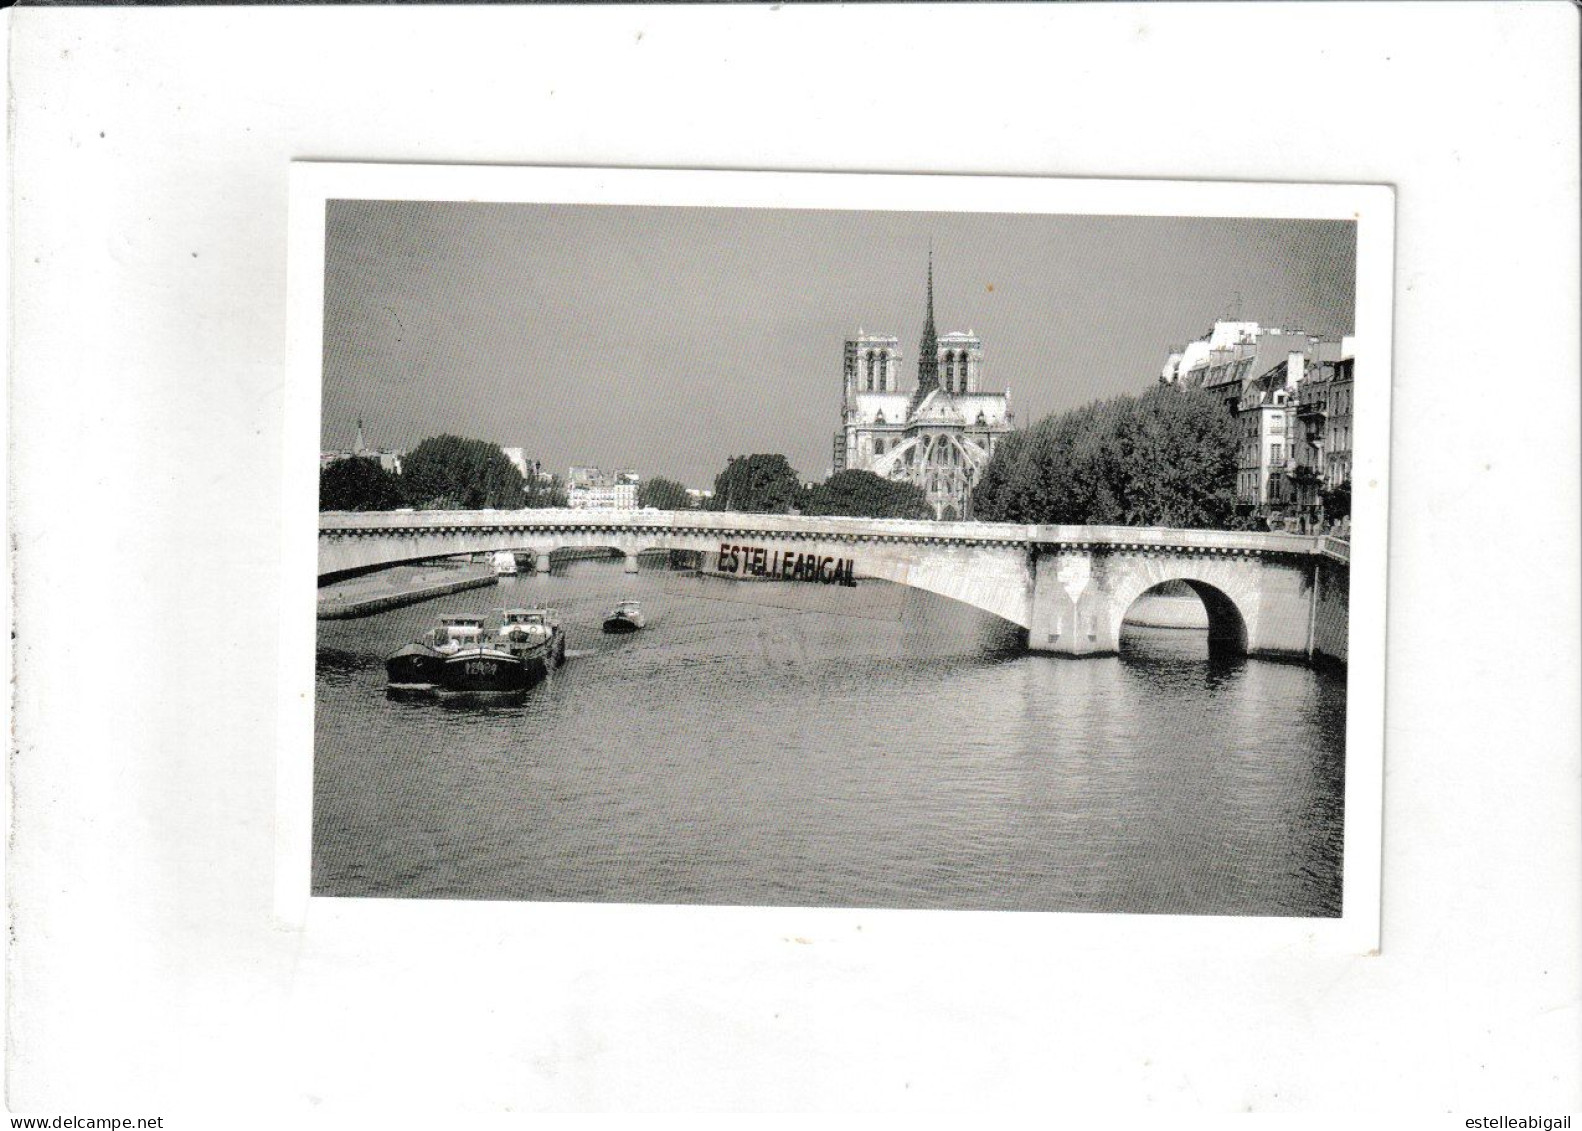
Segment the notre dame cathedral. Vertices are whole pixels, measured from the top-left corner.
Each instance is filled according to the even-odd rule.
[[[886,478],[913,483],[923,489],[937,520],[970,519],[970,492],[1000,439],[1013,429],[1008,393],[982,390],[982,343],[972,330],[937,336],[934,317],[932,259],[930,254],[924,324],[919,349],[915,389],[900,388],[901,354],[897,337],[863,333],[844,342],[842,428],[834,437],[833,470],[866,469]]]

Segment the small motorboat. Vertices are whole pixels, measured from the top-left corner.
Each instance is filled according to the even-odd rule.
[[[515,553],[508,551],[499,551],[492,556],[492,564],[495,574],[501,576],[517,575],[518,569]]]
[[[627,600],[619,603],[603,621],[603,632],[610,634],[623,634],[637,631],[645,626],[646,622],[638,601]]]

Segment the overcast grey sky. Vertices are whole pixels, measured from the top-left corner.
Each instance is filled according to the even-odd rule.
[[[938,330],[973,329],[983,338],[985,387],[1010,390],[1018,425],[1116,393],[1142,391],[1155,381],[1168,349],[1201,334],[1238,304],[1242,318],[1332,335],[1353,331],[1355,224],[1329,221],[810,211],[337,200],[327,215],[323,445],[349,447],[359,416],[371,445],[404,449],[443,431],[517,447],[562,475],[573,464],[626,467],[707,487],[730,455],[779,451],[806,480],[824,477],[839,416],[842,341],[860,328],[900,336],[905,388],[914,383],[929,243],[933,242]]]

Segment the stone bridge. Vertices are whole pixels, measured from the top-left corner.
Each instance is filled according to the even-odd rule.
[[[322,513],[319,522],[318,569],[320,584],[403,563],[463,554],[506,550],[535,553],[540,570],[548,570],[551,550],[608,546],[625,554],[628,571],[635,571],[638,553],[659,548],[717,554],[725,547],[765,548],[765,559],[790,575],[793,561],[851,560],[857,579],[883,579],[965,602],[1023,627],[1031,650],[1075,656],[1114,654],[1119,645],[1122,621],[1133,602],[1163,582],[1182,581],[1201,597],[1208,616],[1211,652],[1347,659],[1349,548],[1333,539],[1278,533],[841,518],[713,512],[557,510],[518,511]]]

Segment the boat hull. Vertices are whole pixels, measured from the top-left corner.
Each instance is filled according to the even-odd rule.
[[[438,687],[443,677],[444,658],[435,650],[424,645],[413,643],[405,646],[385,660],[389,686],[396,690],[432,690]]]
[[[420,692],[472,694],[521,691],[534,687],[565,660],[565,635],[558,627],[549,639],[496,641],[443,652],[418,640],[403,647],[386,659],[389,690],[393,692]]]
[[[643,627],[642,623],[623,617],[612,616],[603,621],[603,631],[607,634],[627,634],[636,632]]]
[[[535,685],[543,679],[548,670],[541,657],[517,656],[493,649],[467,650],[444,659],[438,690],[459,693],[511,692],[525,690]]]

